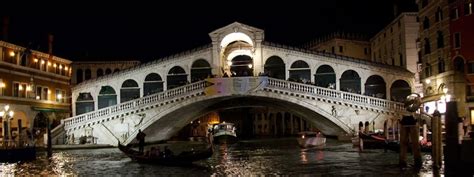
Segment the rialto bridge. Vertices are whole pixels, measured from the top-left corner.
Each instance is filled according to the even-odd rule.
[[[117,144],[117,139],[124,143],[132,142],[139,128],[147,134],[147,141],[155,141],[168,139],[191,121],[210,112],[228,107],[250,107],[265,106],[277,108],[304,118],[325,134],[334,136],[351,134],[357,131],[359,122],[369,122],[377,128],[382,128],[385,121],[394,122],[405,112],[402,101],[412,90],[414,83],[414,75],[403,68],[324,53],[315,52],[271,43],[264,41],[264,31],[259,29],[236,22],[209,33],[212,43],[202,47],[140,65],[132,68],[81,83],[72,89],[73,117],[63,120],[61,124],[53,130],[53,142],[64,142],[57,140],[63,137],[75,137],[93,135],[99,144]]]

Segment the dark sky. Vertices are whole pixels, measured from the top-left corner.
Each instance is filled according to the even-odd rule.
[[[284,2],[263,2],[258,5],[252,2],[230,1],[222,1],[218,7],[210,7],[210,3],[205,4],[184,2],[175,6],[168,6],[156,4],[137,4],[116,6],[87,4],[69,8],[59,8],[52,11],[31,11],[24,13],[4,13],[0,15],[9,17],[10,21],[8,37],[9,42],[23,46],[30,44],[32,49],[47,52],[47,39],[48,33],[54,34],[54,55],[75,61],[94,60],[123,60],[132,59],[144,62],[170,55],[210,43],[209,32],[236,21],[265,30],[265,40],[278,43],[297,46],[316,38],[333,32],[340,31],[362,33],[369,36],[379,31],[393,19],[393,0],[368,0],[364,1],[346,0],[332,0],[328,2],[324,1],[300,2],[294,1]]]

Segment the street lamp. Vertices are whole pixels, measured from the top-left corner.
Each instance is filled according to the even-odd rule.
[[[9,105],[5,105],[4,108],[4,110],[0,111],[0,116],[3,120],[4,135],[3,144],[6,145],[5,142],[6,140],[11,138],[10,125],[10,120],[13,119],[14,113],[12,110],[9,110],[10,106]]]

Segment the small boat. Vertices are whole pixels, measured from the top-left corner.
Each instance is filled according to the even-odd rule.
[[[228,123],[224,122],[219,124],[214,125],[212,132],[213,136],[214,142],[220,144],[232,144],[236,142],[237,140],[237,136],[235,131],[235,127],[233,123]]]
[[[319,132],[306,131],[298,133],[300,135],[297,139],[299,145],[304,148],[309,147],[316,147],[325,145],[326,139],[326,137]]]
[[[386,139],[379,134],[373,133],[368,134],[360,132],[359,131],[359,136],[352,139],[353,145],[358,147],[361,139],[363,143],[363,147],[366,149],[381,149],[385,148],[386,144]]]
[[[194,162],[200,160],[207,159],[213,155],[213,147],[211,143],[207,149],[200,151],[185,151],[177,155],[165,156],[153,156],[147,155],[131,148],[123,145],[119,141],[118,148],[129,157],[133,160],[140,163],[157,164],[163,165],[178,166],[183,166],[190,165]]]

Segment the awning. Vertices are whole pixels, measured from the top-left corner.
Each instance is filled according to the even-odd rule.
[[[440,100],[441,98],[444,94],[435,94],[437,95],[433,95],[422,97],[422,103],[434,101]]]

